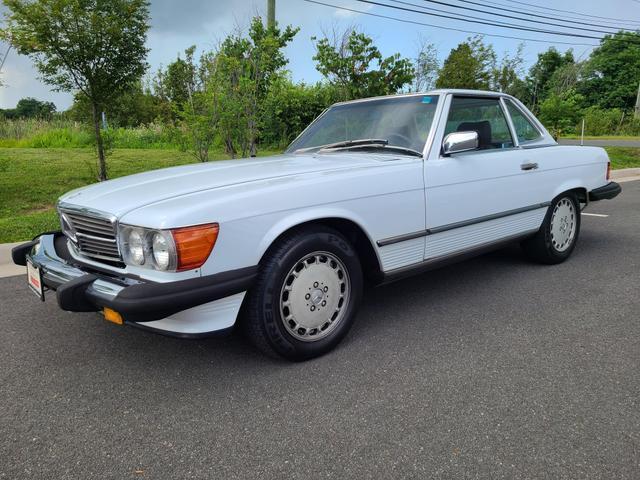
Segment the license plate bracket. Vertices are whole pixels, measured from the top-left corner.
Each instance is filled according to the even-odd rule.
[[[41,269],[37,266],[32,263],[28,258],[26,262],[27,266],[27,276],[29,288],[43,301],[45,300],[44,295],[44,286],[42,280],[42,273]]]

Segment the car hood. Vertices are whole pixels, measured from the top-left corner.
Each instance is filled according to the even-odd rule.
[[[335,153],[333,154],[287,154],[270,157],[251,159],[216,161],[155,170],[94,184],[71,191],[61,197],[59,202],[115,215],[119,217],[135,209],[164,200],[198,192],[243,184],[249,184],[276,178],[317,173],[344,169],[365,168],[383,165],[385,162],[407,157],[387,154]]]

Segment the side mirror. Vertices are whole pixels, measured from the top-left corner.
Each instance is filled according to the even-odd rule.
[[[475,131],[465,131],[461,132],[454,132],[449,134],[444,138],[443,145],[443,155],[449,155],[478,149],[479,143],[478,133]]]

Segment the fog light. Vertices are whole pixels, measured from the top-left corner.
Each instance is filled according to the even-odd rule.
[[[104,307],[103,312],[105,319],[113,323],[121,325],[124,323],[123,320],[122,316],[117,312],[109,308]]]

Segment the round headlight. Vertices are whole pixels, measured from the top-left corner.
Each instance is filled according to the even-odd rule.
[[[131,230],[127,239],[130,260],[136,265],[140,265],[144,264],[145,259],[144,250],[144,236],[140,231],[136,230]]]
[[[154,259],[157,267],[161,270],[167,270],[170,265],[171,258],[170,254],[171,254],[169,242],[165,236],[158,232],[153,234],[152,241],[152,250]]]

